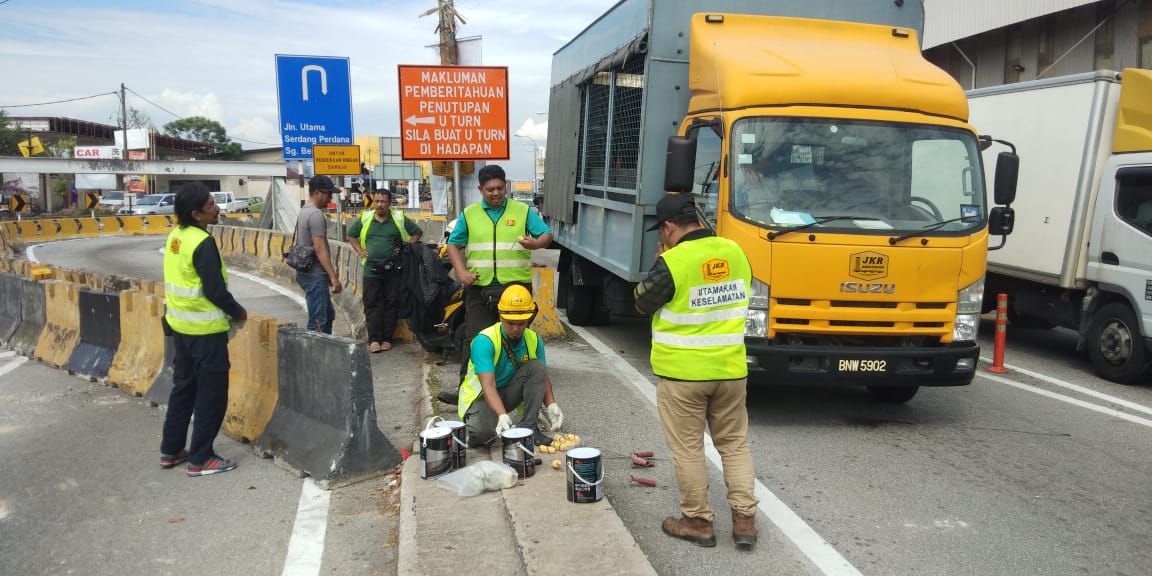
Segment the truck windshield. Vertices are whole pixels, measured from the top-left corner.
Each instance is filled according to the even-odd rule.
[[[902,123],[851,121],[832,119],[751,117],[736,121],[732,131],[729,207],[735,216],[762,226],[777,229],[811,225],[815,228],[879,234],[912,233],[927,235],[951,235],[967,233],[982,227],[985,221],[985,198],[978,145],[974,135],[962,129]]]

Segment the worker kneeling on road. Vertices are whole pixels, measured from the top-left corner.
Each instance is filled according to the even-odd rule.
[[[541,407],[545,407],[550,433],[558,432],[563,422],[562,412],[555,402],[547,369],[543,342],[535,332],[528,327],[536,315],[537,308],[528,289],[519,285],[512,285],[505,290],[498,304],[498,322],[483,330],[472,340],[467,372],[461,385],[458,412],[460,419],[465,422],[469,448],[487,444],[514,425],[507,408],[516,407],[519,414],[519,427],[531,429],[537,444],[550,445],[553,439],[541,432],[537,422]]]

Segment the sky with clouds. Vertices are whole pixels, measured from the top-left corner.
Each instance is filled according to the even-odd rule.
[[[275,54],[350,57],[354,125],[356,135],[399,136],[397,64],[436,65],[437,17],[418,15],[438,4],[432,0],[0,0],[0,72],[0,106],[43,103],[118,91],[122,82],[129,90],[128,105],[148,115],[158,127],[180,117],[199,115],[217,120],[247,148],[279,146]],[[510,131],[531,136],[541,148],[545,144],[548,98],[551,55],[618,0],[455,0],[455,8],[468,22],[458,27],[457,38],[482,36],[483,65],[509,67]],[[110,94],[59,104],[5,108],[10,116],[59,116],[110,124],[119,123],[119,98]],[[513,137],[510,161],[504,163],[513,179],[532,178],[532,144]]]

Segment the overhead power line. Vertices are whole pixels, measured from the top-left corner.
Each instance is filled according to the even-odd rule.
[[[178,119],[183,119],[185,118],[171,111],[141,95],[130,88],[126,88],[126,90],[142,100]],[[270,146],[278,146],[281,144],[270,143],[250,140],[230,135],[228,137],[233,140],[255,144]]]
[[[56,104],[65,103],[89,99],[110,95],[117,96],[119,95],[115,92],[107,92],[93,95],[55,101],[35,103],[11,105],[0,105],[0,108],[15,108],[32,107]],[[4,4],[1,0],[0,4]]]

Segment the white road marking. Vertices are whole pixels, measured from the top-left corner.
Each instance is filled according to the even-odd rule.
[[[831,545],[763,484],[756,479],[755,494],[760,501],[758,509],[826,576],[862,576],[861,572],[853,566]],[[638,392],[651,402],[655,410],[655,388],[647,378],[589,331],[565,322],[566,327],[576,332],[604,357],[608,358],[624,379],[632,384]],[[706,434],[704,440],[707,459],[718,469],[722,469],[722,462],[719,454],[714,447],[710,434]]]
[[[302,295],[262,277],[243,272],[235,271],[229,271],[229,274],[241,277],[261,285],[280,294],[281,295],[290,299],[296,303],[307,312],[306,301]]]
[[[1039,388],[1030,385],[1017,382],[992,374],[980,373],[981,377],[1003,384],[1083,408],[1141,425],[1152,428],[1152,420],[1133,415],[1126,412],[1109,408]]]
[[[17,369],[29,359],[25,357],[21,356],[16,358],[2,366],[0,366],[0,376],[4,376],[4,375]]]
[[[4,352],[0,352],[0,358],[6,358],[11,357],[16,355],[16,351],[2,351]]]
[[[330,493],[318,487],[310,477],[303,481],[298,509],[291,536],[282,576],[314,576],[320,574],[324,547],[330,499]]]
[[[1074,384],[1024,368],[1008,364],[1003,365],[1011,371],[1019,373],[1058,386],[1071,390],[1084,395],[1100,399],[1116,405],[1147,414],[1152,415],[1152,408]],[[992,362],[991,358],[981,357],[980,360],[988,363]],[[980,375],[988,375],[985,371]]]

